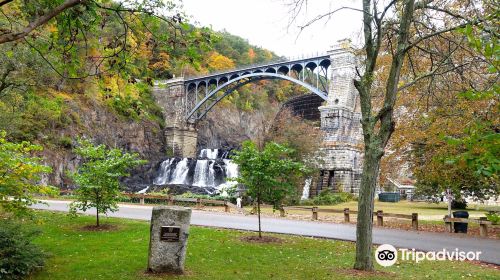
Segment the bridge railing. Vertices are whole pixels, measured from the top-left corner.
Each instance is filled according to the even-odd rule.
[[[235,72],[243,71],[244,70],[268,66],[285,62],[295,62],[314,58],[318,57],[327,56],[327,52],[321,53],[318,52],[314,55],[306,56],[306,55],[294,57],[280,57],[277,59],[260,63],[251,64],[239,66],[239,67],[232,69],[221,70],[212,72],[205,75],[194,75],[184,76],[184,80],[193,80],[195,79],[221,75],[230,73]]]

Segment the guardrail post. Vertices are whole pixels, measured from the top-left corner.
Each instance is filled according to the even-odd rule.
[[[202,205],[201,203],[201,199],[199,198],[197,198],[196,203],[196,209],[201,209]]]
[[[282,206],[281,204],[279,209],[280,213],[280,217],[285,217],[285,212],[283,204]]]
[[[350,208],[344,208],[344,222],[348,223],[350,222],[349,209]]]
[[[224,211],[226,212],[230,212],[228,202],[226,201],[224,201]]]
[[[313,207],[312,210],[312,218],[313,220],[317,220],[318,218],[318,207]]]
[[[171,194],[170,196],[169,194],[168,199],[168,205],[172,206],[173,204],[174,206],[174,200]]]
[[[445,224],[446,230],[450,233],[454,232],[453,231],[453,223],[446,220],[451,217],[448,216],[450,215],[445,215]]]
[[[483,222],[488,220],[487,219],[486,217],[481,217],[479,218],[480,232],[480,236],[482,237],[486,237],[488,232],[487,227],[487,223],[483,223]]]
[[[418,213],[412,213],[412,228],[417,231],[418,231]]]
[[[377,226],[383,226],[383,212],[382,210],[378,210],[376,216],[377,214]]]
[[[145,199],[143,194],[140,198],[140,204],[143,205],[145,204]]]

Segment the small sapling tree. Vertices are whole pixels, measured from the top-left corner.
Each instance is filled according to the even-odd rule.
[[[294,150],[284,145],[281,145],[274,142],[268,142],[261,152],[252,141],[247,141],[243,143],[241,150],[236,152],[232,158],[239,166],[239,176],[235,181],[246,186],[248,195],[256,199],[257,203],[259,238],[262,238],[261,227],[261,214],[260,207],[262,202],[272,203],[276,208],[286,196],[292,194],[295,190],[293,183],[295,178],[302,175],[307,171],[304,165],[300,162],[293,160],[291,156]]]
[[[51,172],[51,168],[40,163],[42,159],[32,154],[42,150],[41,146],[31,144],[25,141],[18,143],[9,142],[6,138],[6,132],[0,130],[0,212],[14,213],[15,215],[26,214],[28,210],[28,206],[38,201],[32,196],[35,194],[49,194],[54,192],[54,188],[37,183],[41,180],[41,175]]]
[[[100,227],[99,218],[99,214],[105,214],[109,211],[113,212],[117,210],[117,203],[120,196],[120,178],[129,176],[128,169],[144,164],[146,161],[139,159],[138,154],[134,153],[127,153],[115,148],[110,149],[103,145],[95,145],[88,140],[79,140],[74,152],[83,159],[83,164],[77,168],[78,171],[68,174],[79,187],[76,191],[76,201],[70,204],[70,212],[75,215],[77,210],[85,211],[90,208],[96,208],[96,226]]]

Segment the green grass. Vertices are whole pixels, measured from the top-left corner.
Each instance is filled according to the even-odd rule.
[[[251,244],[243,242],[239,238],[255,233],[197,227],[192,227],[189,239],[186,266],[187,273],[183,276],[153,277],[144,275],[147,262],[149,235],[149,222],[110,218],[103,219],[105,223],[118,226],[118,230],[113,231],[95,232],[81,231],[82,226],[94,223],[94,217],[84,216],[72,219],[61,213],[39,212],[41,225],[34,225],[43,229],[43,234],[34,241],[51,254],[44,270],[34,275],[31,279],[212,279],[360,279],[351,272],[354,256],[354,244],[349,242],[279,235],[285,242],[281,244]],[[418,264],[403,262],[389,268],[376,267],[383,273],[363,275],[370,279],[462,279],[500,279],[500,271],[492,268],[470,263],[454,262],[423,262]]]

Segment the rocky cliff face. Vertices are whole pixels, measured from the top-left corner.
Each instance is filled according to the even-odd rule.
[[[72,153],[71,146],[74,145],[76,137],[82,137],[93,139],[96,144],[105,144],[111,147],[116,147],[127,151],[139,153],[141,158],[148,160],[148,163],[131,172],[132,176],[124,181],[128,188],[135,189],[145,182],[152,182],[159,164],[165,157],[163,131],[159,124],[154,122],[145,120],[139,121],[126,120],[112,112],[106,107],[95,101],[89,100],[67,100],[66,102],[74,115],[78,116],[78,122],[73,124],[58,131],[61,137],[65,137],[73,139],[71,145],[68,143],[63,147],[53,147],[49,146],[45,148],[41,156],[45,159],[45,163],[53,168],[53,172],[48,177],[43,179],[47,183],[62,188],[71,188],[73,187],[67,175],[67,171],[74,171],[80,162],[82,160]]]
[[[127,151],[139,153],[141,158],[148,160],[148,163],[136,169],[131,171],[131,176],[123,181],[128,191],[137,191],[151,184],[157,173],[161,162],[167,158],[165,147],[165,137],[163,128],[156,122],[144,120],[138,121],[128,120],[119,116],[110,109],[99,102],[82,97],[65,101],[71,112],[78,120],[68,126],[57,130],[57,134],[62,138],[71,139],[70,144],[46,146],[41,155],[44,159],[46,164],[53,168],[53,172],[42,180],[46,183],[63,189],[74,188],[66,173],[74,171],[82,160],[72,152],[72,148],[76,143],[76,137],[84,137],[92,140],[97,144],[105,144],[110,147],[116,147]],[[207,114],[206,118],[198,123],[198,149],[209,148],[231,149],[240,147],[242,142],[249,139],[256,140],[262,137],[263,129],[271,124],[280,105],[276,104],[267,108],[265,112],[261,110],[256,110],[249,112],[239,110],[233,105],[217,106]],[[172,122],[167,111],[166,123]]]
[[[278,110],[277,104],[269,108],[265,113],[261,110],[256,110],[249,112],[239,110],[233,106],[227,106],[223,107],[219,106],[214,107],[212,111],[207,114],[206,118],[201,121],[197,126],[198,130],[198,148],[214,148],[231,149],[240,147],[241,143],[246,140],[256,140],[262,137],[263,129],[271,124]]]

